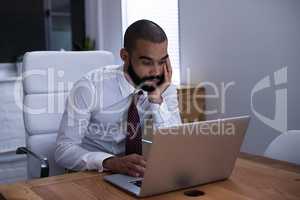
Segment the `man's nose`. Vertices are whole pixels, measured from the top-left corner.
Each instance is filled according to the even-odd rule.
[[[150,73],[151,76],[159,76],[161,73],[161,66],[157,64],[156,64],[152,66]]]

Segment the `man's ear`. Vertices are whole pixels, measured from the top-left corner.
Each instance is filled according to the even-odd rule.
[[[127,65],[129,64],[129,55],[128,51],[124,48],[123,47],[120,51],[120,56],[126,66]]]

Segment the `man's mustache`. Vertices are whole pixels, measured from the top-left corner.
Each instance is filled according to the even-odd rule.
[[[142,82],[149,81],[150,79],[150,81],[154,80],[161,81],[163,80],[163,75],[159,75],[161,76],[151,76],[145,77],[141,79]]]

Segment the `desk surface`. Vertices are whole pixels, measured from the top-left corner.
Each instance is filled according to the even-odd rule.
[[[233,172],[231,176],[228,180],[220,182],[194,187],[206,193],[204,196],[196,197],[187,197],[182,193],[187,190],[176,191],[148,198],[147,199],[163,200],[192,199],[203,199],[207,200],[220,199],[261,199],[263,200],[270,199],[274,200],[279,199],[300,199],[300,166],[298,166],[284,162],[246,154],[241,154],[237,161]],[[66,174],[64,175],[34,180],[7,185],[0,185],[0,191],[7,199],[50,200],[70,199],[74,200],[80,199],[89,200],[105,199],[114,200],[124,200],[135,199],[134,197],[112,186],[101,179],[103,175],[96,172],[78,172],[80,173]]]

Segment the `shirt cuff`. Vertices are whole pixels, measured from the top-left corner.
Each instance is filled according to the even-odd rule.
[[[161,104],[151,103],[150,101],[150,107],[153,113],[154,121],[159,124],[161,124],[167,122],[171,115],[168,109],[167,104],[163,98],[163,102]]]
[[[87,170],[98,170],[98,172],[102,172],[106,169],[103,168],[103,161],[108,158],[110,157],[114,157],[114,155],[108,153],[102,152],[90,152],[86,154],[82,158],[86,165]]]

